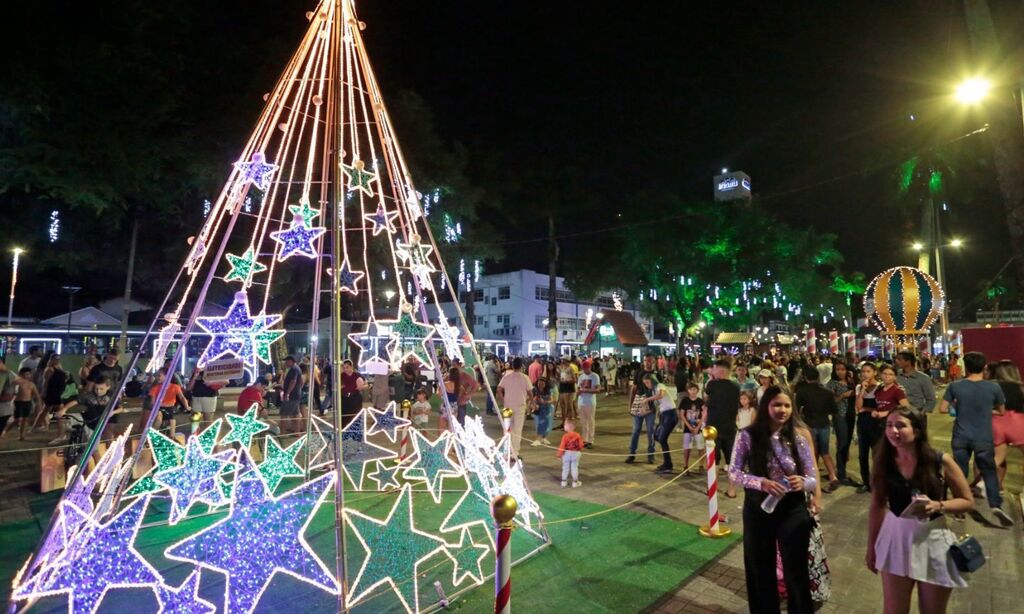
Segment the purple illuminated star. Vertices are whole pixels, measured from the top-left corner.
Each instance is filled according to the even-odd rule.
[[[345,258],[342,263],[338,271],[339,288],[341,292],[347,292],[354,295],[358,293],[357,284],[366,274],[362,271],[356,271],[351,269],[347,258]]]
[[[378,374],[386,374],[389,366],[387,347],[394,337],[387,328],[380,326],[376,320],[371,319],[367,324],[366,331],[348,334],[349,339],[361,350],[358,361],[358,368],[360,372]]]
[[[277,498],[273,497],[246,452],[242,451],[244,470],[240,469],[235,484],[235,495],[226,518],[168,548],[164,555],[171,559],[188,562],[226,575],[224,611],[233,613],[252,612],[275,575],[280,571],[332,594],[337,594],[338,587],[332,574],[307,543],[303,535],[309,523],[329,492],[335,476],[332,472],[305,483]]]
[[[393,223],[393,219],[398,216],[398,211],[388,212],[383,204],[379,204],[374,214],[365,214],[363,218],[370,222],[373,226],[372,230],[373,236],[377,236],[382,232],[394,233],[395,229]]]
[[[134,547],[134,542],[150,498],[141,496],[105,525],[85,517],[82,529],[70,538],[66,546],[50,565],[46,580],[27,594],[16,594],[16,598],[25,599],[65,593],[69,597],[68,611],[73,614],[95,613],[109,589],[155,586],[161,582],[161,576]]]
[[[367,410],[361,410],[357,415],[342,431],[341,440],[342,462],[342,469],[356,489],[360,488],[365,469],[367,463],[396,457],[396,453],[366,440],[367,426]]]
[[[267,163],[263,152],[254,152],[250,162],[240,161],[233,164],[241,175],[239,178],[241,185],[250,182],[260,190],[266,192],[270,186],[272,176],[279,167],[275,164]]]
[[[234,454],[234,450],[227,450],[211,455],[205,454],[197,437],[193,436],[187,442],[185,459],[182,465],[157,473],[154,477],[155,482],[168,488],[171,495],[172,506],[169,517],[170,524],[175,524],[186,515],[191,506],[200,499],[212,504],[220,501],[220,492],[216,479]]]
[[[326,232],[326,227],[307,227],[302,215],[295,215],[288,230],[272,232],[269,236],[281,244],[280,250],[277,257],[278,261],[283,261],[296,254],[312,258],[317,257],[317,252],[312,242]]]
[[[200,571],[196,570],[176,589],[160,583],[155,588],[161,613],[178,614],[213,614],[216,610],[216,606],[212,603],[199,597],[198,593],[200,581]]]
[[[268,352],[262,351],[283,335],[286,331],[269,328],[281,321],[281,315],[269,315],[251,316],[246,292],[237,292],[234,297],[234,302],[224,317],[201,317],[196,320],[202,329],[211,334],[211,341],[198,360],[198,366],[202,368],[209,362],[230,354],[242,359],[251,367],[255,367],[258,362],[269,362]]]

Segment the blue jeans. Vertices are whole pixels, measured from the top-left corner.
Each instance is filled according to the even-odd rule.
[[[982,475],[986,490],[986,497],[991,508],[1000,507],[1002,503],[994,457],[994,445],[992,441],[986,441],[961,440],[953,439],[951,446],[954,459],[961,469],[965,476],[969,475],[971,456],[973,452],[975,462]]]
[[[534,414],[536,430],[538,437],[545,438],[550,431],[551,426],[552,404],[539,404],[537,413]]]
[[[669,438],[676,427],[678,423],[678,415],[675,409],[660,412],[659,435],[658,443],[660,444],[663,455],[663,467],[671,468],[673,465],[670,453]]]
[[[460,425],[464,427],[467,413],[467,405],[463,404],[457,406],[457,420]]]
[[[634,415],[632,416],[633,426],[630,443],[630,455],[635,455],[637,449],[640,432],[642,427],[646,426],[647,439],[648,443],[647,450],[648,455],[652,456],[654,452],[654,438],[653,434],[655,421],[655,417],[654,412],[642,417]]]

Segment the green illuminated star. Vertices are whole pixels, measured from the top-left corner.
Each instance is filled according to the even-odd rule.
[[[401,468],[398,464],[390,467],[385,463],[378,459],[376,462],[376,471],[367,475],[368,478],[378,483],[378,490],[386,490],[390,488],[397,488],[401,485],[397,478],[397,474]]]
[[[264,454],[265,460],[261,463],[257,467],[267,484],[269,491],[273,492],[284,478],[288,476],[298,477],[304,475],[302,468],[295,461],[295,456],[303,444],[305,437],[299,439],[286,449],[282,449],[279,443],[272,437],[267,437]]]
[[[253,436],[269,429],[269,425],[257,419],[257,415],[259,407],[256,403],[242,416],[238,416],[231,414],[227,414],[226,417],[231,429],[225,436],[222,441],[223,444],[228,444],[234,442],[240,443],[244,449],[248,449],[251,445]]]
[[[349,606],[354,606],[383,584],[390,585],[408,612],[420,612],[419,595],[419,575],[416,570],[420,564],[440,552],[450,557],[442,539],[417,529],[414,524],[411,485],[406,484],[385,520],[378,520],[348,508],[344,510],[350,528],[365,550],[366,555],[349,592]]]
[[[224,419],[218,418],[205,429],[197,435],[201,449],[207,454],[211,454],[216,443],[220,428]]]
[[[267,330],[252,334],[252,345],[254,354],[257,359],[268,365],[271,361],[271,353],[270,351],[272,344],[285,335],[285,330]]]
[[[361,191],[368,196],[373,196],[374,194],[371,183],[377,179],[376,174],[365,170],[365,165],[362,161],[357,159],[351,166],[343,164],[341,166],[343,171],[348,179],[348,189],[351,191]]]
[[[492,513],[487,488],[481,476],[474,472],[467,472],[465,477],[468,482],[468,487],[464,491],[458,502],[451,509],[441,524],[440,531],[445,532],[456,531],[477,524],[489,530],[492,520]]]
[[[304,197],[299,200],[299,205],[289,205],[289,211],[294,215],[301,216],[308,226],[312,226],[312,220],[316,217],[320,216],[321,210],[312,208],[309,202],[308,198]]]
[[[150,429],[147,434],[147,438],[153,457],[153,467],[145,474],[126,492],[125,496],[134,496],[157,491],[165,488],[154,481],[153,477],[159,472],[180,466],[184,463],[185,455],[185,448],[175,441],[164,435],[155,429]]]
[[[226,258],[229,262],[232,268],[230,272],[225,276],[225,281],[239,280],[245,283],[254,275],[266,271],[267,267],[256,260],[256,255],[253,248],[249,247],[241,257],[230,253],[226,254]]]
[[[455,545],[448,545],[448,552],[455,562],[452,582],[455,587],[468,577],[476,584],[482,583],[484,578],[482,567],[483,560],[488,557],[491,549],[488,545],[474,542],[469,528],[464,528],[459,543]]]
[[[448,453],[450,441],[448,432],[443,432],[434,442],[430,442],[419,430],[414,429],[410,431],[415,452],[403,474],[406,479],[424,480],[428,490],[435,502],[440,503],[442,482],[445,477],[460,477],[465,473],[449,458]]]
[[[433,326],[416,322],[408,312],[403,312],[399,319],[391,323],[392,340],[386,346],[390,362],[396,369],[406,361],[408,357],[413,356],[427,367],[431,367],[433,363],[428,341],[434,334],[435,330]]]

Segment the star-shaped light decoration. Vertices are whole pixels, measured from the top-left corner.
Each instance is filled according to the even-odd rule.
[[[223,444],[238,443],[245,449],[249,449],[252,444],[252,438],[257,434],[269,429],[270,425],[258,419],[259,405],[255,403],[241,416],[230,414],[225,414],[231,430],[226,434],[222,441]]]
[[[400,465],[389,465],[377,459],[376,464],[376,470],[372,473],[367,474],[368,478],[376,482],[378,486],[376,490],[383,491],[392,488],[398,488],[400,485],[397,475],[401,469]]]
[[[362,479],[365,472],[365,465],[370,462],[397,457],[395,453],[373,443],[366,441],[366,431],[367,413],[365,409],[360,411],[348,425],[343,428],[341,438],[342,460],[342,469],[353,485],[357,489],[361,488]]]
[[[112,589],[150,587],[161,583],[161,575],[135,548],[134,543],[150,497],[142,497],[135,500],[108,522],[101,524],[79,511],[80,529],[70,539],[64,548],[48,564],[46,577],[28,592],[15,591],[14,598],[20,600],[62,594],[68,594],[68,611],[72,614],[83,614],[96,612],[107,592]]]
[[[347,257],[342,262],[338,270],[338,278],[339,288],[341,292],[347,292],[353,295],[358,293],[357,283],[366,275],[363,271],[352,270]]]
[[[266,266],[256,260],[256,256],[254,248],[250,246],[241,257],[230,253],[225,256],[231,266],[231,271],[225,276],[224,281],[242,281],[244,285],[248,286],[253,276],[267,270]]]
[[[147,433],[147,439],[153,458],[153,467],[129,488],[125,493],[126,498],[162,490],[163,486],[154,481],[154,476],[158,473],[172,468],[181,466],[185,457],[185,450],[184,446],[162,434],[156,429],[150,429]]]
[[[156,585],[155,589],[161,614],[212,614],[216,611],[216,607],[213,603],[199,597],[200,576],[201,572],[195,569],[181,585],[175,589],[162,583]]]
[[[462,346],[459,334],[460,332],[458,328],[448,323],[446,316],[442,312],[435,327],[437,334],[443,345],[446,355],[451,359],[462,358]]]
[[[437,270],[430,258],[434,247],[421,243],[418,235],[412,234],[408,243],[398,239],[396,243],[395,252],[405,267],[409,268],[414,275],[420,280],[421,285],[426,286],[430,285],[429,275]]]
[[[334,463],[333,444],[336,431],[334,425],[315,415],[311,417],[311,431],[301,451],[304,456],[308,453],[308,469],[317,469]]]
[[[405,305],[402,310],[402,314],[397,321],[390,322],[391,341],[387,346],[391,368],[396,370],[400,369],[402,364],[410,357],[414,357],[429,369],[433,366],[433,360],[428,343],[429,339],[434,335],[434,327],[414,320],[409,306]]]
[[[316,258],[318,254],[313,244],[314,240],[326,232],[326,227],[308,227],[302,215],[294,215],[288,230],[271,232],[271,238],[281,244],[277,256],[277,261],[284,261],[294,255],[300,255],[310,258]]]
[[[242,359],[248,366],[255,368],[259,362],[269,363],[269,348],[272,343],[284,335],[286,330],[270,328],[281,321],[281,316],[276,314],[251,316],[247,294],[243,292],[237,292],[234,296],[234,301],[224,317],[197,317],[197,322],[202,329],[211,334],[211,340],[197,362],[199,368],[203,368],[207,363],[230,354]]]
[[[442,484],[445,477],[459,477],[463,475],[463,470],[453,462],[448,455],[450,443],[449,437],[450,433],[446,431],[441,433],[435,441],[431,442],[417,428],[410,431],[414,451],[402,475],[407,479],[423,480],[429,492],[436,503],[441,503]]]
[[[380,433],[384,433],[392,443],[396,441],[398,429],[409,426],[411,421],[396,415],[396,410],[397,406],[396,402],[390,401],[384,410],[379,410],[375,408],[368,408],[370,413],[374,420],[374,424],[370,429],[368,435],[374,435]]]
[[[378,205],[375,212],[371,214],[364,214],[364,219],[371,222],[373,236],[376,236],[385,231],[390,234],[395,232],[393,221],[398,215],[398,211],[387,211],[382,203]]]
[[[417,571],[420,564],[439,553],[448,555],[444,541],[415,527],[411,491],[411,486],[406,484],[384,521],[376,519],[349,508],[343,510],[350,528],[367,553],[348,595],[348,606],[355,606],[378,587],[385,584],[389,585],[398,597],[407,612],[419,612],[419,575]]]
[[[387,375],[389,367],[387,347],[394,338],[389,328],[380,324],[375,320],[371,318],[367,323],[366,329],[362,332],[352,333],[348,335],[349,340],[360,349],[358,364],[358,370],[363,373]]]
[[[169,323],[161,328],[154,343],[153,353],[145,368],[145,372],[150,373],[155,373],[162,367],[168,349],[175,336],[180,332],[182,327],[178,322],[178,315],[173,313],[167,313],[163,318]]]
[[[186,263],[186,269],[189,275],[194,275],[201,265],[208,251],[208,246],[204,236],[202,233],[200,236],[192,240],[191,247]]]
[[[304,475],[303,469],[295,460],[295,456],[304,444],[305,435],[286,449],[281,448],[280,444],[272,437],[266,437],[264,456],[265,460],[257,466],[270,491],[274,492],[284,477],[300,477]]]
[[[204,454],[197,438],[193,436],[187,442],[185,459],[182,465],[155,474],[154,481],[159,485],[168,487],[171,497],[172,505],[169,517],[170,524],[175,524],[183,518],[194,503],[201,500],[208,502],[221,502],[221,492],[217,480],[225,465],[229,464],[234,454],[234,450],[227,450],[211,455]]]
[[[487,466],[481,467],[479,471],[473,471],[464,461],[469,455],[464,446],[455,445],[461,465],[466,471],[465,478],[467,482],[467,486],[459,500],[451,509],[440,525],[440,531],[445,532],[455,531],[475,525],[479,525],[487,531],[493,546],[493,538],[491,528],[493,520],[490,502],[493,489],[493,471]]]
[[[447,546],[449,554],[455,562],[452,581],[454,586],[459,586],[467,577],[475,584],[481,584],[485,578],[482,566],[483,562],[489,555],[491,548],[487,545],[474,542],[469,528],[463,528],[460,543]]]
[[[376,174],[365,170],[365,164],[362,160],[356,159],[351,166],[342,164],[342,169],[348,180],[348,191],[361,191],[367,196],[374,196],[372,184],[377,178]]]
[[[299,201],[299,205],[289,205],[288,209],[293,216],[301,216],[307,223],[312,223],[313,219],[321,215],[321,210],[311,207],[309,200],[307,196],[303,196]]]
[[[333,472],[323,475],[277,497],[273,497],[259,473],[253,466],[247,452],[243,450],[233,498],[228,516],[209,527],[167,548],[164,555],[169,559],[188,562],[225,575],[227,579],[224,612],[251,613],[275,575],[281,572],[333,594],[337,594],[338,588],[332,574],[305,540],[304,533],[320,505],[324,502],[334,478]]]
[[[241,187],[247,183],[251,183],[261,191],[266,192],[269,188],[272,180],[272,176],[279,167],[275,164],[267,163],[263,152],[254,152],[250,161],[239,161],[234,163],[234,166],[240,173],[238,186]]]

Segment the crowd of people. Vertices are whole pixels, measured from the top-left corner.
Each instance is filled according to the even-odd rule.
[[[596,445],[598,399],[624,394],[632,425],[625,463],[644,461],[660,474],[674,474],[680,450],[684,475],[703,461],[706,428],[715,428],[717,457],[729,482],[724,496],[734,498],[743,489],[744,555],[749,602],[752,612],[777,612],[783,600],[791,612],[809,612],[829,597],[829,578],[820,526],[824,497],[845,485],[868,496],[869,525],[865,564],[881,575],[886,611],[907,612],[916,586],[920,611],[944,612],[952,589],[967,584],[961,567],[952,560],[949,545],[957,541],[945,518],[979,511],[974,498],[983,495],[992,526],[1013,525],[1001,496],[1010,448],[1024,449],[1024,385],[1017,365],[1008,360],[989,362],[978,352],[955,358],[938,372],[911,352],[898,352],[891,361],[859,356],[783,355],[771,358],[753,355],[675,358],[648,354],[638,361],[617,356],[515,357],[504,361],[493,355],[470,369],[458,359],[439,358],[440,382],[412,358],[387,375],[364,376],[346,359],[339,377],[342,422],[346,425],[367,403],[380,408],[393,401],[403,406],[417,428],[447,430],[477,412],[473,402],[484,392],[485,412],[509,418],[513,458],[520,458],[526,422],[534,422],[530,447],[551,447],[562,461],[561,486],[579,488],[581,457]],[[77,408],[87,428],[95,429],[123,372],[114,349],[88,358],[76,374],[64,371],[58,354],[33,348],[14,373],[0,363],[0,410],[9,403],[14,410],[0,417],[0,433],[45,430],[55,422],[58,444],[64,440],[66,412]],[[254,407],[278,434],[299,433],[311,411],[326,413],[332,401],[331,365],[319,358],[287,356],[274,376],[262,375],[240,392],[236,410],[242,414]],[[154,374],[133,380],[124,393],[143,397],[143,409],[159,408],[153,426],[175,430],[177,413],[197,413],[203,422],[212,422],[222,382],[206,382],[200,368],[184,379],[165,366]],[[937,412],[954,415],[952,441],[948,454],[931,445],[928,435],[928,415]],[[854,443],[857,448],[856,478],[849,464]],[[936,394],[936,383],[947,384],[940,400]],[[553,431],[562,431],[557,446],[551,439]]]

